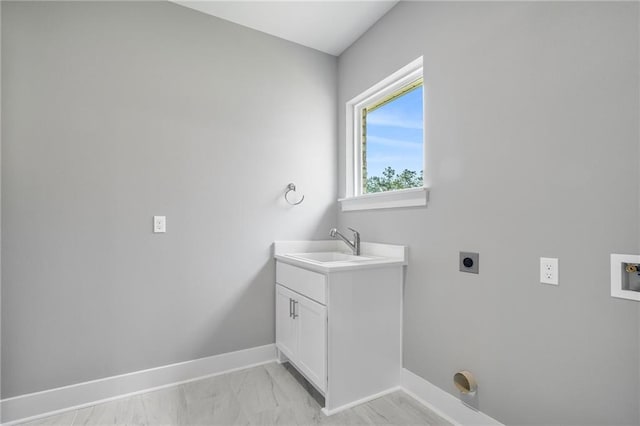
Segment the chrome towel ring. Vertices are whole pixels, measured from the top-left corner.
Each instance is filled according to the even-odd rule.
[[[289,200],[289,194],[291,191],[296,192],[296,187],[294,183],[290,183],[287,185],[287,189],[284,196],[287,203],[291,205],[298,205],[302,203],[304,199],[304,194],[297,202]]]

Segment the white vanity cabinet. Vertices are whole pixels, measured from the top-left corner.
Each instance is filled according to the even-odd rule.
[[[275,242],[276,271],[276,344],[279,362],[289,361],[325,398],[324,413],[328,415],[394,390],[399,386],[402,361],[402,291],[403,269],[406,264],[406,247],[363,243],[363,248],[372,250],[369,258],[361,257],[369,260],[320,262],[304,260],[303,251],[330,251],[332,242],[320,242],[325,245],[296,242]]]
[[[312,300],[277,283],[276,288],[276,344],[279,350],[300,369],[303,374],[323,393],[326,389],[326,361],[327,311],[326,306]]]

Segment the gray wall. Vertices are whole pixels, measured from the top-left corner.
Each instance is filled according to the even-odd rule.
[[[339,125],[341,165],[344,161],[344,103],[410,61],[424,54],[426,97],[427,174],[432,188],[428,208],[339,213],[339,225],[359,228],[364,240],[410,245],[405,299],[404,366],[453,394],[452,374],[463,368],[474,372],[479,382],[478,405],[482,411],[508,424],[639,424],[639,379],[638,303],[609,297],[609,254],[639,252],[639,124],[638,3],[470,3],[408,2],[395,7],[339,58]],[[541,256],[560,258],[560,287],[539,284],[538,262]],[[480,252],[480,276],[457,272],[459,250]]]
[[[5,231],[2,241],[2,394],[6,397],[274,342],[273,269],[269,248],[274,239],[320,238],[334,224],[336,191],[336,58],[166,2],[2,2],[2,143],[2,226]],[[283,191],[292,180],[306,193],[305,203],[294,209],[283,203]],[[167,234],[151,234],[152,215],[167,215]]]

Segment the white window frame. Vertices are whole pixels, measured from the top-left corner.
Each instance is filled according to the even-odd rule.
[[[343,211],[405,207],[415,207],[426,206],[428,198],[428,190],[426,186],[414,188],[373,193],[362,193],[362,109],[379,101],[418,79],[423,77],[423,59],[420,57],[346,103],[346,109],[345,198],[338,199]],[[426,182],[426,168],[424,152],[426,152],[424,128],[423,129],[423,182]],[[424,108],[424,83],[423,85],[423,112]]]

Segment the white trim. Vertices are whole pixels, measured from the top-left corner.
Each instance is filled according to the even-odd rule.
[[[342,211],[350,211],[379,209],[409,207],[422,207],[427,205],[429,190],[423,187],[421,188],[415,188],[368,194],[344,198],[337,200],[340,202]]]
[[[479,411],[477,411],[464,404],[461,400],[457,398],[412,372],[403,368],[401,375],[402,390],[437,414],[455,425],[502,425],[502,423]]]
[[[352,408],[356,406],[373,400],[402,389],[400,386],[396,386],[375,394],[370,395],[364,398],[354,401],[331,410],[327,410],[326,407],[321,409],[324,415],[330,416],[342,411]]]
[[[345,168],[345,199],[362,196],[360,187],[361,177],[361,159],[360,140],[361,116],[360,112],[362,108],[400,89],[418,78],[423,77],[423,57],[421,56],[371,87],[346,103]],[[423,130],[423,180],[426,174],[426,151],[424,129]],[[391,205],[387,207],[376,207],[374,208],[404,207],[408,205]],[[425,110],[423,97],[423,111]]]
[[[610,268],[611,284],[611,296],[613,297],[631,300],[640,301],[640,292],[631,290],[626,290],[622,287],[623,281],[623,277],[622,273],[623,263],[627,263],[640,264],[640,255],[611,254],[611,264]]]
[[[263,364],[276,361],[276,352],[275,343],[264,346],[153,368],[14,397],[1,400],[3,426],[10,426],[93,405],[181,384]],[[399,390],[403,391],[442,417],[455,425],[503,425],[480,411],[473,410],[458,399],[408,370],[401,369],[401,386],[388,389],[329,411],[321,410],[326,415],[331,415]]]
[[[3,416],[2,421],[5,426],[29,421],[59,413],[129,396],[176,385],[262,364],[276,361],[275,343],[262,346],[163,366],[76,384],[9,398],[0,401]]]

